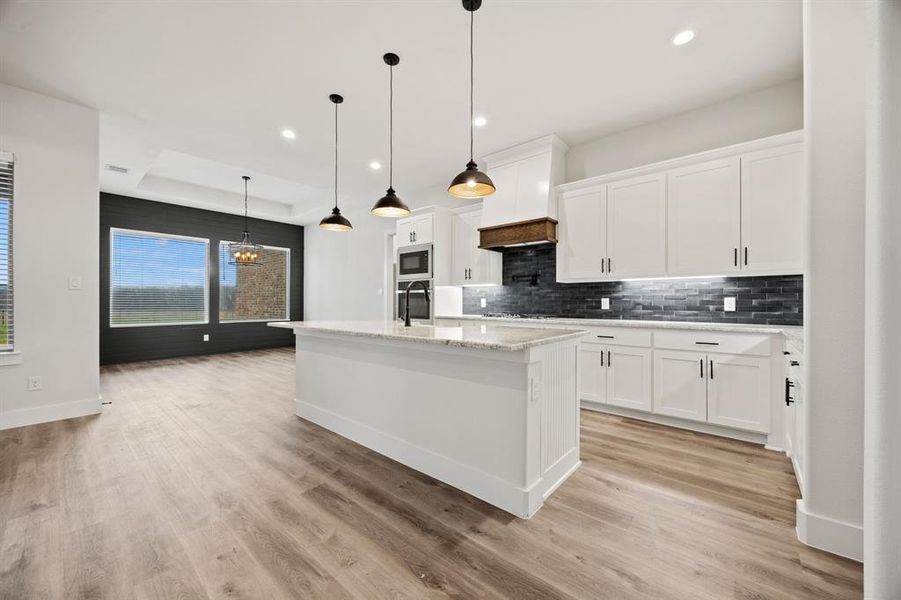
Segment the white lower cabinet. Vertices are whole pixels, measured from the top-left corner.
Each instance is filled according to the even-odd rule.
[[[655,350],[654,379],[655,387],[653,412],[659,414],[763,433],[769,431],[770,381],[770,359],[753,356],[706,353],[676,350]]]
[[[706,354],[697,352],[665,350],[654,350],[654,391],[653,412],[659,414],[697,421],[707,421],[707,387],[705,362]]]
[[[646,411],[650,411],[652,402],[652,369],[650,349],[602,345],[596,343],[582,342],[579,355],[581,400]]]
[[[742,355],[712,355],[708,356],[707,419],[710,423],[754,431],[767,432],[769,423],[770,391],[770,360],[762,358]]]

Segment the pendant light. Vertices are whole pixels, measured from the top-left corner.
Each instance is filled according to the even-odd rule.
[[[454,177],[448,189],[450,195],[460,198],[481,198],[494,193],[496,189],[488,175],[479,170],[477,165],[473,158],[474,98],[474,61],[473,42],[474,12],[481,7],[482,0],[462,0],[463,7],[470,12],[470,108],[470,159],[464,171]]]
[[[370,211],[375,215],[385,217],[403,217],[412,213],[404,202],[397,196],[393,187],[393,69],[399,62],[399,55],[392,53],[386,53],[383,57],[384,62],[388,65],[390,70],[389,83],[389,187],[385,195],[376,202]]]
[[[244,230],[241,242],[229,243],[229,265],[247,266],[260,264],[257,260],[262,250],[262,246],[254,243],[250,237],[248,227],[248,184],[250,177],[245,175],[241,177],[244,181]]]
[[[328,97],[335,106],[335,165],[334,186],[335,204],[331,214],[323,218],[318,226],[323,229],[333,231],[348,231],[352,229],[351,223],[342,215],[338,206],[338,194],[337,190],[338,178],[338,105],[343,102],[343,96],[336,94],[332,94]]]

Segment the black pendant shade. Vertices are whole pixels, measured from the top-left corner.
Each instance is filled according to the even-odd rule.
[[[496,189],[490,177],[479,169],[473,158],[474,122],[474,59],[473,44],[474,12],[481,7],[481,0],[462,0],[463,7],[470,13],[471,20],[470,28],[470,158],[465,170],[454,177],[448,189],[450,195],[460,198],[482,198],[494,193]]]
[[[383,57],[384,62],[388,65],[390,70],[389,83],[389,187],[385,195],[374,204],[371,210],[372,214],[384,217],[403,217],[412,213],[404,202],[397,196],[393,186],[393,67],[399,64],[399,55],[392,53],[386,53]]]
[[[337,192],[338,176],[338,105],[343,102],[343,97],[337,94],[331,94],[328,99],[335,104],[335,168],[334,185],[335,205],[330,215],[322,219],[319,224],[320,228],[331,231],[348,231],[352,229],[350,221],[342,215],[338,206],[338,196]]]

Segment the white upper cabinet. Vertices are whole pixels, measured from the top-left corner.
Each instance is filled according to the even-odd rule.
[[[398,247],[402,247],[412,245],[433,243],[434,237],[433,227],[434,219],[432,214],[425,214],[406,217],[397,221],[397,230],[396,239]]]
[[[668,220],[667,224],[669,275],[718,275],[739,271],[739,251],[741,227],[740,180],[740,158],[734,157],[703,163],[669,171],[668,176]]]
[[[741,268],[746,271],[800,273],[803,266],[802,237],[802,182],[803,152],[802,143],[745,154],[741,158]]]
[[[605,275],[610,278],[661,276],[667,273],[666,254],[666,175],[661,173],[648,176],[614,182],[607,185],[607,255],[609,259]]]
[[[481,209],[478,208],[459,212],[453,215],[453,261],[451,285],[485,285],[489,284],[500,285],[502,281],[502,255],[498,252],[479,249],[479,228],[481,221]]]
[[[571,194],[564,194],[558,204],[558,242],[556,250],[557,280],[595,280],[604,278],[606,273],[607,241],[607,187],[603,186],[593,191],[580,190]]]
[[[514,222],[531,220],[549,216],[548,206],[550,190],[551,162],[551,153],[540,154],[517,162],[516,203]]]

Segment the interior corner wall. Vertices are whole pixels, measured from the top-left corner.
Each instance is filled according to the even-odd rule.
[[[571,147],[566,157],[566,181],[570,182],[721,147],[801,129],[803,125],[803,87],[801,79],[795,79],[765,89],[731,98],[717,103],[602,137],[595,140]]]
[[[861,292],[864,288],[865,190],[865,125],[866,3],[850,0],[823,1],[805,0],[803,7],[804,35],[804,118],[807,149],[805,171],[807,270],[805,277],[805,411],[807,426],[805,453],[806,496],[797,503],[798,537],[807,544],[862,561],[863,539],[864,327],[864,315]]]
[[[901,224],[901,74],[901,0],[869,3],[868,33],[871,41],[868,58],[866,264],[866,373],[864,480],[864,563],[864,589],[866,598],[901,598],[901,469],[898,462],[901,455],[901,370],[897,369],[901,352],[901,313],[896,308],[901,293],[901,239],[897,234]]]
[[[14,302],[15,350],[20,352],[21,364],[0,366],[0,429],[96,413],[100,411],[98,346],[99,300],[98,266],[99,112],[0,83],[0,150],[14,154]],[[42,390],[26,391],[28,376],[41,376]],[[69,290],[68,281],[71,276],[82,277],[81,290]]]

